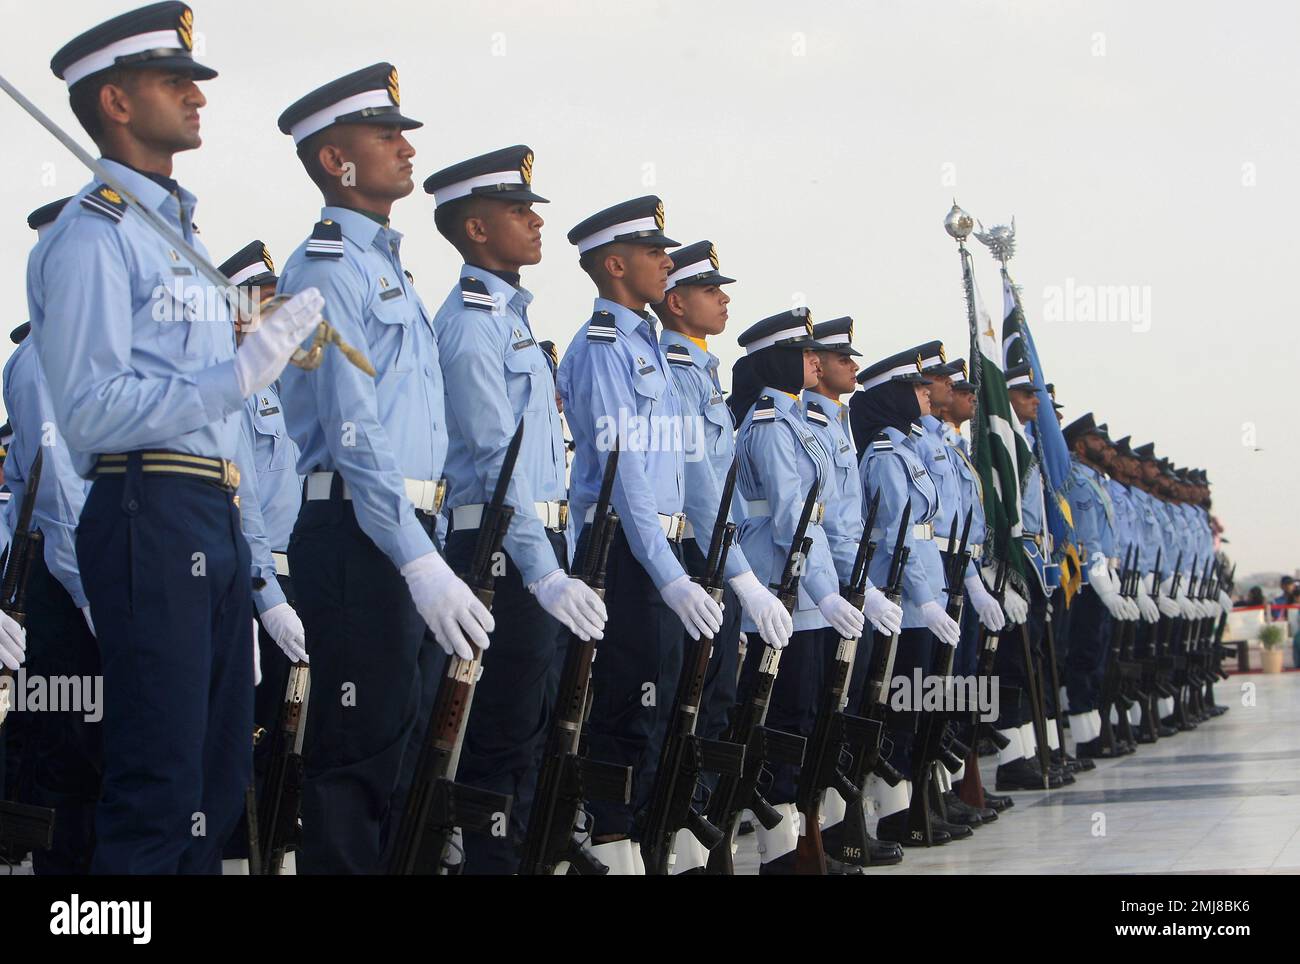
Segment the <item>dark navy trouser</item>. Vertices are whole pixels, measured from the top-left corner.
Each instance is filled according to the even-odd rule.
[[[566,629],[543,609],[524,583],[513,561],[505,554],[505,572],[495,579],[492,612],[495,624],[489,647],[483,654],[482,674],[476,686],[455,781],[513,797],[508,833],[503,838],[484,833],[465,833],[465,874],[513,874],[517,869],[536,782],[541,746],[548,726],[551,709],[547,682],[556,650]],[[453,532],[447,540],[447,561],[458,574],[466,574],[480,530]],[[564,535],[548,531],[557,566],[564,568],[566,555]]]
[[[1113,620],[1095,591],[1090,587],[1084,587],[1075,598],[1071,620],[1069,653],[1066,662],[1065,682],[1070,713],[1084,713],[1099,708],[1100,689]]]
[[[685,629],[680,619],[663,600],[652,580],[632,553],[621,530],[614,536],[608,556],[605,601],[609,618],[592,669],[592,701],[587,736],[588,758],[633,768],[632,802],[627,805],[606,801],[588,801],[596,836],[633,834],[635,816],[648,804],[661,748],[655,737],[664,735],[659,716],[669,713],[681,666]],[[575,558],[581,559],[589,526],[580,538]],[[670,543],[673,552],[680,558],[680,545]]]
[[[296,864],[300,873],[383,873],[386,839],[400,819],[403,799],[399,786],[404,755],[416,723],[421,691],[419,655],[427,630],[400,572],[359,527],[350,501],[339,498],[337,477],[333,499],[304,502],[289,542],[289,560],[311,663],[311,687],[304,740],[303,842]]]
[[[907,779],[911,779],[913,750],[919,719],[919,710],[915,707],[924,694],[914,692],[915,669],[920,668],[922,681],[932,672],[934,651],[937,644],[931,631],[924,627],[904,628],[898,638],[894,669],[888,694],[889,708],[886,717],[886,738],[891,742],[885,759]],[[894,708],[895,695],[898,691],[894,683],[901,678],[906,681],[906,689],[910,696],[912,709],[898,710]]]
[[[767,727],[805,737],[810,736],[816,719],[817,699],[822,685],[826,650],[825,629],[797,630],[781,653],[777,676],[772,688],[766,720]],[[791,764],[767,765],[771,775],[771,784],[766,783],[766,772],[760,780],[760,792],[770,804],[794,803],[799,768]],[[759,639],[751,639],[741,677],[741,700],[745,698],[766,648]]]
[[[91,870],[97,873],[220,873],[221,851],[241,813],[252,764],[252,617],[250,556],[232,493],[202,480],[141,473],[138,458],[130,458],[125,476],[100,478],[92,486],[77,529],[77,560],[98,636],[104,680],[103,748],[105,773],[96,819],[96,848]]]
[[[731,712],[736,703],[739,656],[739,638],[741,630],[741,608],[738,598],[729,586],[725,586],[723,594],[723,623],[714,641],[696,726],[696,734],[706,739],[721,739],[729,724]],[[693,539],[685,539],[682,544],[685,568],[691,576],[702,576],[705,568],[704,554]],[[751,645],[761,648],[762,640],[755,631]],[[716,774],[708,774],[705,779],[711,785],[716,784]]]
[[[96,697],[92,681],[101,675],[99,647],[80,610],[62,584],[49,572],[42,553],[32,554],[26,590],[27,659],[24,665],[26,678],[43,677],[51,693],[60,688],[59,678],[82,680],[81,709],[67,706],[25,713],[28,739],[18,779],[18,800],[55,810],[53,848],[33,853],[33,864],[36,874],[84,874],[89,870],[94,840],[94,817],[103,771],[102,732],[97,708],[89,703]]]

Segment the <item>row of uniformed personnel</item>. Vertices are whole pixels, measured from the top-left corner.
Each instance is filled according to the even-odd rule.
[[[466,871],[512,871],[552,698],[552,668],[568,634],[604,641],[594,668],[589,755],[634,768],[629,804],[591,803],[595,850],[614,870],[637,870],[637,815],[648,799],[685,633],[716,640],[700,731],[718,737],[735,700],[739,633],[790,650],[770,712],[773,725],[807,733],[826,640],[902,630],[898,673],[930,664],[930,647],[963,638],[942,603],[946,524],[979,502],[977,478],[954,434],[924,407],[955,371],[934,342],[863,372],[861,465],[842,397],[855,389],[850,319],[813,326],[805,311],[783,312],[747,329],[728,407],[706,339],[724,330],[727,298],[714,247],[703,241],[668,256],[662,203],[644,197],[597,212],[568,233],[598,293],[594,311],[557,366],[533,336],[520,269],[540,262],[540,219],[527,147],[506,148],[439,171],[423,183],[436,202],[435,226],[466,261],[458,282],[434,313],[419,300],[388,218],[393,203],[413,191],[411,148],[395,68],[378,63],[319,88],[287,108],[279,121],[324,200],[321,219],[278,276],[259,241],[221,265],[233,284],[275,289],[288,299],[245,332],[179,253],[108,185],[96,182],[45,214],[27,272],[31,333],[5,371],[6,400],[18,432],[7,473],[20,486],[39,432],[46,460],[35,516],[48,546],[33,573],[28,670],[70,667],[105,678],[103,727],[22,727],[23,740],[59,743],[62,768],[22,764],[25,793],[56,806],[60,828],[48,867],[109,872],[213,872],[243,810],[252,723],[272,724],[290,661],[311,662],[300,872],[373,872],[382,868],[392,823],[405,797],[445,653],[486,652],[456,778],[515,798],[506,836],[466,835]],[[193,224],[195,199],[171,178],[173,154],[198,147],[199,82],[216,75],[191,57],[192,12],[166,1],[111,19],[69,42],[51,62],[108,172],[206,256]],[[911,500],[914,531],[901,611],[873,586],[862,613],[840,596],[863,528],[863,505],[881,493],[873,584],[882,584],[904,500]],[[521,423],[525,434],[506,500],[515,510],[490,614],[462,581],[510,439]],[[593,510],[612,437],[623,448],[612,501],[620,517],[603,600],[566,572]],[[696,583],[731,458],[737,458],[739,547],[729,555],[722,608]],[[810,486],[822,502],[792,615],[772,593]],[[778,772],[769,796],[787,818],[759,840],[768,871],[788,869],[797,829],[792,772]],[[334,350],[313,370],[286,366],[324,317],[374,365],[373,379]],[[973,559],[963,589],[991,631],[1005,622]],[[284,656],[265,650],[255,712],[250,627],[253,610]],[[23,633],[6,621],[1,649],[12,669],[23,659]],[[913,717],[893,722],[893,758],[906,766]],[[689,427],[668,444],[630,442],[668,421]],[[568,490],[557,391],[576,447]],[[699,427],[706,457],[689,461],[680,442]],[[677,870],[704,862],[683,839]],[[882,820],[880,835],[903,840],[902,828]]]

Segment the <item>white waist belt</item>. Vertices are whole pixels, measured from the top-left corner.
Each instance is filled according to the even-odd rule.
[[[276,574],[282,576],[290,576],[289,564],[286,553],[274,551],[271,553]]]
[[[556,531],[563,531],[567,523],[568,507],[567,501],[537,502],[533,503],[535,512],[545,528]],[[476,529],[480,527],[485,504],[469,504],[456,507],[451,510],[452,531]]]
[[[938,546],[941,552],[955,553],[960,547],[960,540],[954,540],[950,541],[948,538],[936,536],[933,540]],[[969,553],[972,560],[981,559],[983,547],[981,544],[973,545],[968,544],[966,548]]]
[[[772,514],[769,500],[755,500],[746,502],[746,516],[756,518],[767,517]],[[824,517],[825,509],[825,503],[819,502],[815,504],[813,512],[810,518],[810,525],[820,525]]]
[[[684,513],[677,513],[670,515],[658,513],[659,526],[669,541],[676,543],[681,541],[683,537],[688,524]],[[594,505],[588,508],[584,516],[584,523],[589,524],[593,521],[596,507]]]
[[[912,525],[911,530],[913,538],[919,540],[928,541],[934,539],[933,528],[932,524],[928,523]],[[874,540],[878,540],[885,536],[886,530],[882,528],[876,528],[871,531],[870,538]]]
[[[404,479],[405,493],[416,510],[428,514],[439,514],[446,490],[446,479],[430,480]],[[335,472],[316,472],[308,475],[306,481],[306,501],[329,500]],[[345,479],[342,484],[342,499],[349,500],[353,499],[348,484]]]

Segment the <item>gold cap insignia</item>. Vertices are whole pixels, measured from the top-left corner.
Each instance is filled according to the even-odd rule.
[[[261,259],[266,266],[269,272],[274,273],[275,269],[273,262],[268,250],[265,245],[262,246]]]
[[[115,191],[108,187],[102,187],[97,193],[107,201],[113,204],[122,204],[122,197]]]
[[[182,45],[187,51],[192,50],[193,42],[193,13],[187,6],[181,14],[177,28],[177,32]]]
[[[715,246],[711,244],[709,254],[709,259],[712,266],[715,271],[720,270],[720,265]]]
[[[961,362],[961,370],[963,379],[966,379],[968,376],[968,369],[964,358]]]
[[[654,214],[656,225],[659,230],[663,232],[665,225],[665,217],[663,204],[661,200],[657,205]]]
[[[400,90],[397,69],[394,67],[390,72],[387,84],[387,90],[391,100],[395,106],[400,106]]]
[[[944,348],[942,344],[939,347],[939,357],[941,362],[946,362],[946,353]]]
[[[923,360],[921,355],[918,351],[915,361],[917,371],[922,373],[923,369]]]
[[[532,172],[534,160],[534,153],[530,150],[526,151],[520,163],[520,174],[525,185],[531,185]]]

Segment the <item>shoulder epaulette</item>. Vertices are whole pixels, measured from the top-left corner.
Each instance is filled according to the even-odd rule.
[[[343,246],[341,225],[331,220],[327,219],[316,223],[306,246],[305,253],[307,257],[318,258],[342,258],[344,252]]]
[[[103,215],[115,222],[119,222],[124,218],[127,208],[125,201],[118,193],[106,184],[101,184],[81,198],[81,205],[90,210]]]
[[[477,278],[470,276],[459,279],[463,305],[467,308],[485,311],[492,311],[495,307],[495,302],[485,283]]]
[[[756,423],[761,422],[770,422],[775,420],[776,411],[774,399],[768,395],[762,395],[755,405],[751,421]]]
[[[676,344],[671,344],[665,350],[665,357],[670,364],[688,366],[693,365],[693,361],[689,350],[684,346]]]
[[[882,431],[873,440],[870,448],[874,451],[893,451],[893,443],[887,434]]]
[[[829,426],[829,418],[823,411],[818,403],[810,401],[806,403],[806,417],[808,421],[824,426]]]
[[[617,329],[612,314],[605,311],[596,311],[588,322],[587,331],[587,340],[592,342],[613,343],[617,342]]]

